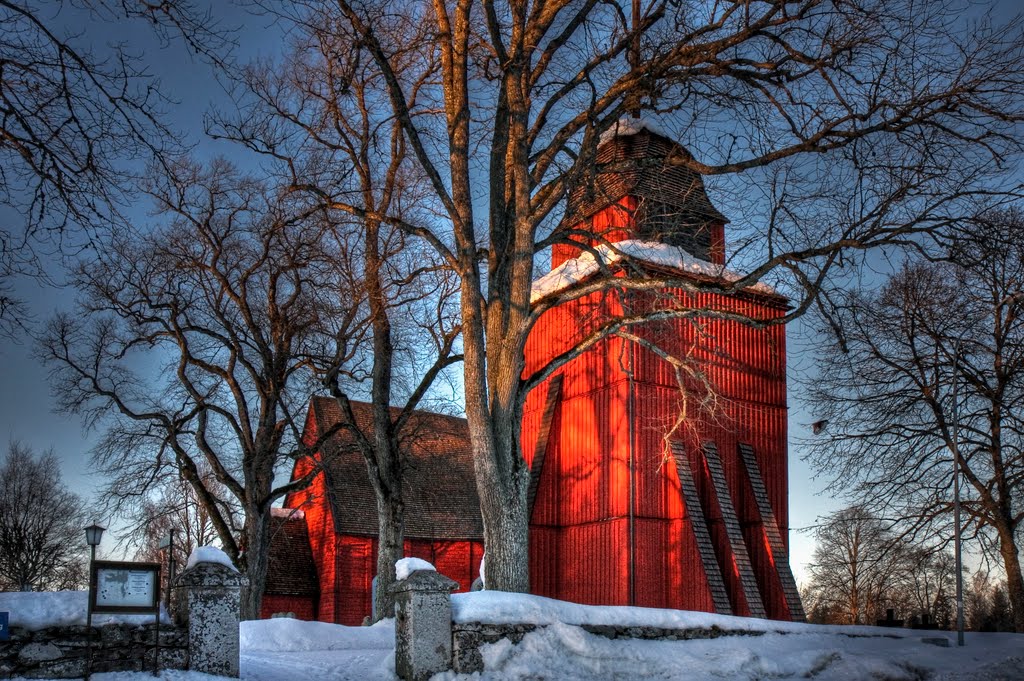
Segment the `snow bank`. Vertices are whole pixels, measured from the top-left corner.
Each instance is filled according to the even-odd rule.
[[[968,634],[967,647],[956,649],[954,633],[859,626],[826,626],[737,617],[698,612],[615,606],[586,606],[530,595],[486,591],[452,595],[453,615],[456,622],[532,623],[540,626],[515,645],[506,639],[481,647],[485,672],[470,676],[447,673],[434,677],[434,681],[534,678],[587,681],[599,678],[630,679],[636,681],[736,679],[819,678],[835,681],[858,681],[862,679],[929,679],[948,681],[987,681],[994,678],[1024,679],[1024,634]],[[694,628],[757,632],[758,636],[730,636],[682,641],[610,639],[587,632],[581,624],[690,629]],[[946,637],[952,646],[943,648],[923,643],[923,637]]]
[[[475,622],[494,624],[528,623],[539,625],[548,625],[558,623],[574,625],[606,625],[676,629],[717,628],[725,630],[767,632],[897,636],[916,635],[912,630],[861,626],[823,626],[689,611],[623,606],[588,606],[533,595],[494,591],[452,594],[453,621],[462,623]]]
[[[0,611],[9,612],[9,626],[35,630],[58,626],[85,625],[87,620],[88,591],[61,591],[59,592],[8,592],[0,593]],[[146,624],[154,621],[153,615],[121,614],[97,614],[92,617],[95,625],[113,623]],[[171,622],[161,605],[161,621],[165,623]]]
[[[696,258],[682,248],[661,243],[636,240],[626,240],[611,244],[601,244],[595,248],[596,254],[585,250],[578,258],[568,260],[533,282],[531,293],[531,303],[581,282],[598,272],[602,263],[606,265],[631,260],[672,268],[688,273],[711,278],[720,278],[728,282],[740,280],[743,276],[719,265]],[[764,293],[775,293],[773,288],[759,281],[748,289]]]
[[[707,680],[733,679],[748,681],[783,678],[818,678],[833,681],[860,681],[866,679],[914,680],[959,669],[968,675],[949,677],[974,681],[999,677],[985,676],[986,664],[1013,651],[1006,643],[991,651],[944,649],[921,643],[919,639],[848,638],[829,635],[798,636],[778,634],[669,642],[602,638],[570,625],[554,624],[526,635],[517,646],[506,639],[481,648],[485,672],[470,676],[447,673],[435,676],[433,681],[523,679],[558,679],[562,681],[592,681],[596,679],[628,679],[632,681]],[[998,669],[1009,668],[1012,658],[1004,661]],[[1016,674],[1003,677],[1009,679],[1022,678]]]
[[[203,546],[194,548],[188,559],[185,568],[187,570],[192,568],[199,563],[211,563],[220,564],[230,568],[237,573],[237,570],[227,555],[219,548],[212,546]]]
[[[622,117],[599,137],[599,146],[617,137],[625,137],[635,135],[644,130],[671,139],[670,137],[658,123],[651,119],[643,117],[638,118],[630,117]]]
[[[290,519],[305,519],[304,510],[278,507],[271,507],[271,517]]]
[[[413,557],[401,558],[396,562],[395,567],[397,580],[403,580],[408,578],[414,571],[423,570],[436,571],[436,569],[432,564],[425,560]]]
[[[240,647],[243,652],[254,651],[298,652],[320,650],[353,650],[357,649],[378,650],[394,648],[394,619],[383,620],[370,627],[352,627],[322,622],[306,621],[287,618],[275,618],[265,620],[246,621],[240,622]]]

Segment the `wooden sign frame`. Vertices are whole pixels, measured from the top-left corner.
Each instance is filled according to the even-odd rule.
[[[93,613],[148,614],[158,613],[160,601],[160,575],[161,569],[160,563],[113,561],[93,561],[90,578],[92,586],[89,596],[90,600],[89,607]],[[150,601],[145,605],[109,605],[97,603],[100,583],[99,578],[100,572],[105,570],[135,572],[144,572],[152,574],[151,582],[153,589]]]

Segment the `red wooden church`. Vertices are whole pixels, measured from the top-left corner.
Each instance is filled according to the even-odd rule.
[[[785,331],[782,325],[757,328],[714,315],[721,311],[767,321],[785,314],[787,301],[760,284],[732,296],[679,288],[641,293],[616,288],[564,303],[545,312],[530,335],[524,376],[529,376],[611,318],[653,309],[685,308],[693,314],[629,327],[627,336],[609,337],[560,369],[527,397],[522,430],[523,451],[532,472],[529,500],[532,592],[579,603],[678,608],[782,619],[803,619],[803,612],[788,563]],[[595,234],[589,245],[602,251],[607,268],[622,278],[640,269],[686,281],[716,281],[724,277],[725,219],[708,200],[700,177],[674,161],[688,152],[652,127],[633,122],[602,140],[592,181],[569,197],[566,223]],[[376,508],[361,461],[350,461],[343,481],[331,470],[308,491],[288,497],[286,506],[304,509],[320,592],[317,619],[353,624],[370,612]],[[441,512],[434,503],[465,517],[409,531],[408,553],[430,560],[465,589],[476,575],[482,533],[464,420],[423,414],[426,423],[435,418],[444,438],[426,438],[409,452],[426,468],[442,460],[450,469],[457,503],[424,497],[407,508],[410,525]],[[551,272],[534,285],[535,298],[599,273],[593,253],[568,244],[554,247]],[[327,428],[332,417],[328,400],[314,399],[306,429]],[[308,470],[309,463],[299,462],[296,476]],[[685,360],[673,365],[658,353]]]

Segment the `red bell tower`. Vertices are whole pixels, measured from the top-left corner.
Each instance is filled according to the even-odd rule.
[[[630,336],[605,338],[530,393],[523,414],[522,447],[530,467],[530,556],[533,593],[583,603],[663,607],[799,620],[804,616],[788,561],[787,419],[784,326],[759,329],[712,314],[724,311],[755,319],[774,319],[786,313],[786,299],[759,285],[729,296],[680,288],[640,293],[618,288],[589,295],[545,311],[532,332],[526,349],[526,377],[574,346],[611,318],[682,303],[693,316],[645,323],[628,329]],[[711,205],[700,177],[676,160],[688,158],[688,152],[648,123],[625,120],[599,145],[593,181],[570,196],[565,223],[595,235],[590,244],[615,243],[631,257],[628,264],[610,257],[608,266],[616,276],[628,277],[638,267],[696,281],[723,277],[725,218]],[[568,244],[554,247],[551,273],[537,282],[535,292],[550,290],[567,271],[584,272],[590,254]],[[675,364],[661,357],[655,347],[685,361]]]

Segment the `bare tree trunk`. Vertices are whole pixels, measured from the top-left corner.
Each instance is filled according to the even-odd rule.
[[[394,598],[390,588],[396,582],[395,563],[404,556],[404,502],[398,495],[378,495],[377,502],[379,525],[379,543],[377,555],[377,580],[375,606],[372,617],[374,621],[389,617],[394,617]]]
[[[521,480],[512,493],[503,494],[499,485],[492,485],[481,493],[481,507],[483,514],[487,555],[486,581],[488,589],[524,593],[529,592],[528,519],[526,511],[526,492],[528,476],[520,476]]]
[[[248,580],[248,584],[242,591],[241,620],[252,620],[259,619],[261,615],[262,596],[265,588],[269,564],[270,524],[270,515],[268,511],[261,512],[256,508],[246,508],[246,521],[243,533],[245,538],[244,563],[243,570]]]
[[[1024,633],[1024,578],[1022,574],[1018,548],[1011,531],[1004,527],[998,527],[1000,546],[1000,553],[1002,557],[1007,577],[1007,586],[1013,614],[1014,628],[1017,633]]]

